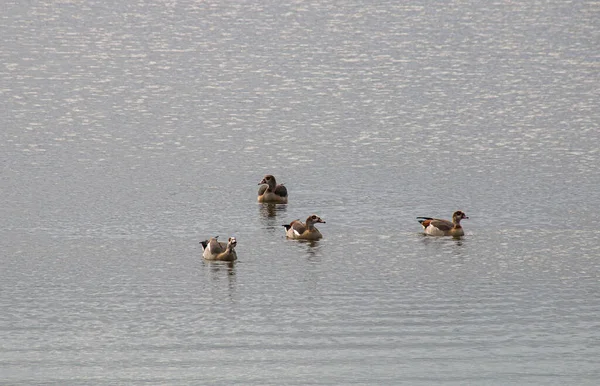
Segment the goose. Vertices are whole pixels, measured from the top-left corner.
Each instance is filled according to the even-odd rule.
[[[417,219],[424,229],[425,234],[433,236],[448,236],[459,237],[464,235],[464,231],[459,222],[463,219],[468,219],[465,213],[459,210],[453,213],[452,221],[427,217],[417,217]]]
[[[287,204],[288,200],[288,195],[287,190],[285,186],[281,184],[278,185],[274,176],[272,175],[265,175],[263,179],[257,184],[261,186],[258,191],[258,202],[263,203],[268,203]]]
[[[235,249],[237,242],[235,237],[230,237],[227,243],[218,241],[217,236],[201,242],[200,243],[203,249],[203,258],[207,260],[232,261],[237,260],[237,255]]]
[[[307,218],[305,224],[298,220],[294,220],[289,224],[284,225],[286,232],[286,237],[292,239],[317,240],[321,239],[323,237],[319,230],[313,225],[316,223],[327,223],[317,215],[313,214]]]

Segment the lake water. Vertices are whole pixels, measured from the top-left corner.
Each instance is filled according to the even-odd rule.
[[[600,376],[600,87],[600,7],[597,1],[290,1],[8,1],[0,13],[0,192],[0,383],[13,385],[170,384],[219,384],[596,385]],[[449,217],[458,208],[468,213],[461,240],[424,236],[415,216]],[[318,225],[325,238],[312,244],[286,240],[281,225],[316,212],[328,223]],[[238,238],[236,264],[203,262],[199,241],[215,235]],[[257,184],[265,174],[274,174],[290,191],[289,205],[270,207],[256,203]]]

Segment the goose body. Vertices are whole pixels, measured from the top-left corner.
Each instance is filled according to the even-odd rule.
[[[258,191],[258,202],[262,203],[266,203],[287,204],[288,200],[288,195],[287,188],[281,184],[277,184],[274,175],[266,175],[259,183],[261,186]]]
[[[464,231],[459,222],[463,219],[468,219],[465,213],[460,211],[453,212],[452,221],[427,217],[417,217],[417,219],[424,229],[425,234],[433,236],[448,236],[459,237],[464,235]]]
[[[218,241],[217,236],[201,242],[200,243],[203,249],[203,258],[207,260],[229,261],[233,261],[237,259],[237,255],[234,248],[237,244],[235,237],[230,237],[227,243]]]
[[[286,237],[292,239],[314,240],[318,240],[323,237],[319,230],[313,225],[316,223],[327,223],[317,215],[313,214],[307,218],[305,224],[298,220],[294,220],[289,224],[284,225],[286,232]]]

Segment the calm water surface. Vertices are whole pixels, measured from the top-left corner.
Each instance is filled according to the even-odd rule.
[[[323,2],[73,1],[7,1],[0,15],[0,189],[0,384],[299,384],[596,385],[600,376],[600,194],[600,91],[599,6],[595,1],[512,1]],[[462,240],[424,237],[415,216],[448,217],[459,208],[469,215]],[[198,242],[214,235],[238,237],[238,263],[204,263]],[[319,226],[325,239],[313,244],[285,240],[282,224],[317,213],[328,222]],[[290,204],[270,207],[256,204],[257,182],[270,172],[290,190]]]

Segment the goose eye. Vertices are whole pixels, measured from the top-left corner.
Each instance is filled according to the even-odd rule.
[[[312,219],[316,219],[318,217],[314,215],[313,214]]]

